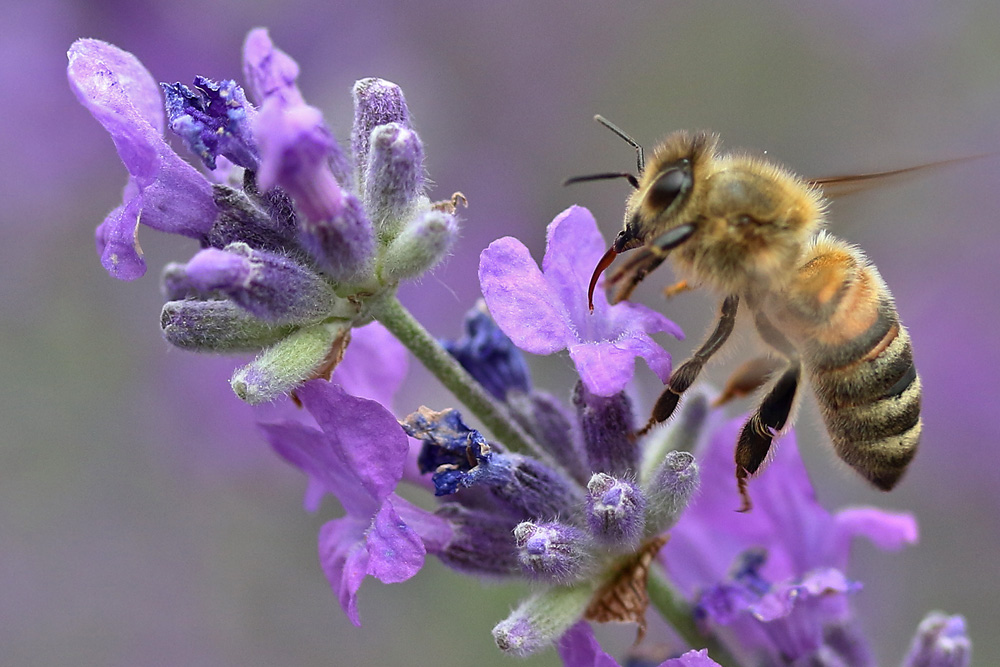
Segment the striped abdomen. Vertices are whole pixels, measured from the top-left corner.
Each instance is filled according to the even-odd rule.
[[[784,316],[815,392],[826,425],[838,456],[882,490],[889,490],[897,483],[916,451],[921,431],[920,410],[921,384],[913,362],[910,337],[898,318],[891,294],[874,267],[868,263],[860,251],[824,233],[815,241],[787,294]]]

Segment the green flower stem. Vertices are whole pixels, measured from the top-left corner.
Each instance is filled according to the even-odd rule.
[[[651,603],[666,621],[692,649],[708,648],[709,657],[724,667],[737,667],[739,663],[718,641],[714,636],[702,634],[695,625],[690,605],[681,598],[666,579],[661,569],[657,567],[650,568],[648,580],[648,591]]]
[[[510,416],[505,407],[496,402],[483,388],[438,342],[412,315],[399,301],[395,295],[390,295],[370,304],[371,315],[380,322],[416,356],[419,361],[435,375],[442,384],[454,394],[509,451],[531,455],[558,469],[558,465]]]

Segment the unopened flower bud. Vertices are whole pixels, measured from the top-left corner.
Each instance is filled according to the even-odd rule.
[[[521,657],[531,655],[551,645],[576,622],[580,620],[594,592],[591,582],[581,583],[575,586],[555,586],[527,598],[505,619],[495,626],[492,633],[497,645],[503,652]]]
[[[960,615],[947,615],[941,612],[931,612],[923,619],[911,644],[911,648],[904,662],[904,667],[968,667],[971,663],[971,643],[968,636],[964,618]]]
[[[294,330],[292,325],[278,325],[260,320],[230,300],[211,300],[207,301],[184,299],[166,302],[161,311],[161,329],[166,340],[174,346],[188,350],[221,353],[235,353],[259,350],[284,338]]]
[[[205,292],[217,290],[259,318],[277,323],[290,322],[303,324],[316,322],[332,316],[347,318],[354,314],[348,302],[338,298],[329,284],[312,270],[286,256],[252,249],[246,243],[234,243],[221,250],[210,248],[200,251],[187,263],[186,272],[191,282],[197,289]]]
[[[395,237],[412,214],[424,184],[423,159],[423,145],[415,132],[397,123],[391,123],[375,127],[371,135],[368,159],[365,167],[364,192],[364,203],[377,227],[378,236],[385,241]]]
[[[525,572],[537,579],[560,584],[568,584],[578,579],[584,574],[589,563],[588,539],[585,533],[576,527],[556,522],[538,523],[527,521],[515,526],[514,533],[518,559]]]
[[[250,183],[251,189],[246,192],[224,185],[218,184],[213,185],[213,198],[219,213],[204,241],[205,245],[217,248],[223,248],[234,242],[244,242],[256,249],[277,252],[290,247],[294,247],[296,231],[293,214],[282,217],[272,215],[262,204],[266,204],[267,200],[256,187],[255,177],[244,177],[244,183]],[[288,196],[278,189],[274,189],[275,196],[288,200]],[[255,196],[257,201],[251,199],[248,194]]]
[[[431,209],[411,221],[391,242],[382,257],[380,273],[383,282],[389,283],[418,277],[430,270],[435,266],[447,255],[458,235],[458,226],[455,217],[443,211]]]
[[[653,474],[645,488],[647,501],[647,536],[661,533],[672,525],[689,502],[697,488],[699,483],[699,468],[692,453],[681,451],[671,451],[665,457]]]
[[[624,479],[619,479],[605,473],[595,473],[587,485],[587,522],[593,537],[602,544],[622,550],[629,550],[637,547],[642,536],[645,523],[644,513],[646,505],[646,500],[638,486]]]
[[[363,170],[368,163],[369,143],[372,131],[378,126],[396,122],[406,128],[410,127],[408,110],[402,91],[397,84],[378,78],[366,78],[356,82],[352,92],[354,100],[354,120],[351,141],[351,145],[354,162],[358,169]]]
[[[437,555],[448,567],[476,576],[488,576],[493,577],[514,575],[520,571],[515,548],[511,524],[494,511],[466,507],[458,503],[446,503],[439,508],[435,515],[448,520],[452,527],[453,537]]]
[[[272,401],[289,392],[313,376],[323,367],[333,368],[342,356],[350,337],[350,321],[338,320],[302,328],[266,349],[254,360],[234,373],[230,383],[237,396],[251,405]]]
[[[354,280],[368,266],[374,251],[374,233],[371,222],[364,210],[359,199],[349,192],[337,190],[322,218],[308,218],[299,222],[299,242],[306,248],[326,274],[337,282]]]

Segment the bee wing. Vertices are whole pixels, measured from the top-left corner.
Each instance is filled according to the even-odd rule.
[[[841,175],[808,179],[807,182],[812,186],[821,189],[826,197],[835,198],[854,194],[872,188],[887,185],[926,170],[944,167],[992,156],[992,154],[982,154],[978,155],[936,161],[899,169],[866,173]]]

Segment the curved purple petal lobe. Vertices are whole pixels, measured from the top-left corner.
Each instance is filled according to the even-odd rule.
[[[620,667],[619,663],[601,648],[594,635],[591,626],[586,621],[581,621],[572,626],[558,641],[557,648],[560,657],[566,667]]]
[[[346,518],[329,521],[321,527],[318,540],[319,560],[324,573],[344,612],[355,626],[361,626],[357,605],[357,592],[367,572],[370,557],[364,541],[364,532],[368,525]]]
[[[303,105],[304,101],[295,83],[299,74],[299,68],[296,62],[288,55],[275,47],[265,28],[256,28],[249,32],[244,43],[243,54],[245,79],[248,87],[259,105],[268,97],[278,96],[287,103]]]
[[[572,206],[556,216],[547,229],[546,239],[547,243],[542,268],[545,278],[557,293],[559,300],[569,315],[569,319],[581,329],[580,340],[592,340],[591,336],[583,335],[583,329],[589,328],[591,319],[587,299],[587,292],[590,278],[595,266],[606,249],[593,215],[584,207]]]
[[[146,266],[137,237],[141,199],[136,197],[115,208],[95,230],[95,241],[102,265],[110,275],[121,280],[131,281],[143,276],[146,271]]]
[[[349,516],[366,520],[378,510],[379,505],[356,476],[348,469],[342,457],[331,444],[322,432],[296,421],[286,421],[278,423],[264,423],[259,425],[266,438],[278,455],[304,472],[310,478],[310,486],[305,499],[306,506],[316,509],[323,494],[328,493],[335,495]]]
[[[393,506],[390,498],[383,505],[373,519],[371,529],[367,531],[367,548],[370,555],[367,572],[384,583],[395,583],[407,580],[416,574],[422,567],[426,551],[423,543],[419,536],[409,525],[403,522]]]
[[[157,82],[134,55],[106,42],[94,39],[78,39],[70,48],[67,54],[69,60],[68,75],[70,83],[81,103],[108,129],[106,123],[117,123],[132,109],[161,136],[164,130],[165,115]]]
[[[633,376],[636,357],[643,357],[650,367],[664,383],[669,379],[671,364],[670,356],[646,334],[637,333],[611,341],[580,343],[569,346],[569,353],[575,364],[582,380],[591,392],[603,396],[609,396],[622,391]]]
[[[543,276],[525,246],[514,238],[506,237],[493,242],[480,255],[479,277],[484,298],[492,316],[500,328],[522,349],[537,354],[549,354],[565,348],[575,337],[557,294]]]
[[[356,477],[374,499],[383,500],[394,490],[402,475],[408,451],[408,441],[401,427],[391,413],[374,401],[351,396],[338,386],[322,380],[314,380],[303,385],[298,391],[298,397],[316,420],[351,474]]]
[[[425,549],[432,553],[438,553],[445,548],[455,535],[451,523],[443,517],[412,504],[403,498],[393,494],[391,498],[393,507],[399,516],[420,538]]]
[[[910,514],[889,512],[873,508],[848,508],[837,513],[834,518],[837,532],[836,559],[835,566],[846,567],[851,540],[858,536],[865,536],[880,549],[888,551],[897,551],[908,545],[915,544],[920,536],[915,518]]]

